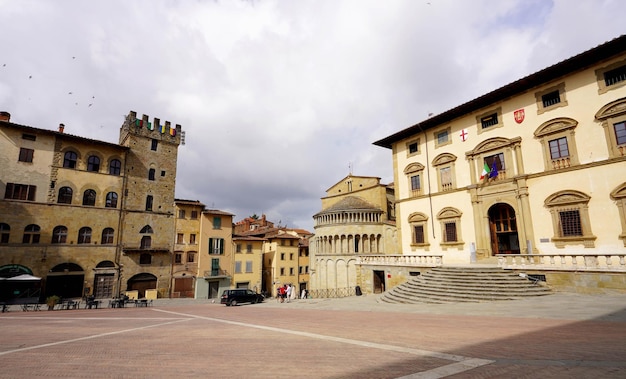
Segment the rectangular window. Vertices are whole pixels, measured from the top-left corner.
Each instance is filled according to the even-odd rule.
[[[241,253],[241,244],[237,243],[236,246],[236,253]]]
[[[626,65],[618,67],[612,70],[606,71],[604,74],[605,85],[610,86],[626,80]]]
[[[423,225],[416,225],[413,227],[414,233],[414,240],[413,242],[417,244],[422,244],[425,242],[424,235],[424,229]]]
[[[179,210],[178,214],[178,218],[180,219],[184,219],[186,215],[184,210],[180,209],[182,210]]]
[[[280,275],[283,276],[285,275],[285,268],[281,267],[280,270]]]
[[[22,139],[27,140],[34,141],[36,140],[36,136],[35,135],[27,134],[23,134],[22,137]]]
[[[578,210],[559,211],[561,235],[562,237],[575,236],[583,236],[581,223],[580,214]]]
[[[444,144],[448,142],[449,135],[447,130],[445,130],[438,133],[437,134],[437,144],[440,145]]]
[[[209,254],[218,254],[220,255],[224,253],[224,239],[220,238],[209,238]]]
[[[445,242],[456,242],[457,240],[457,234],[456,223],[454,222],[449,222],[445,223]]]
[[[294,256],[294,254],[292,253],[290,253],[290,260],[293,260]]]
[[[242,267],[242,262],[240,261],[236,261],[235,264],[235,273],[241,273]]]
[[[246,247],[246,252],[248,253],[252,253],[252,246],[251,244],[247,244]]]
[[[221,229],[221,217],[214,217],[213,220],[213,229]]]
[[[614,127],[616,138],[617,145],[621,145],[626,144],[626,122],[620,122],[622,123],[615,124]]]
[[[26,162],[31,163],[33,160],[34,150],[32,149],[24,148],[20,148],[19,159],[20,162]]]
[[[189,243],[192,244],[196,244],[196,234],[191,233],[189,236]]]
[[[11,183],[7,183],[6,188],[5,195],[5,199],[24,200],[35,201],[36,187],[37,186],[20,184]]]
[[[179,244],[183,244],[184,242],[184,234],[182,233],[178,233],[177,235],[177,239],[176,243]]]
[[[176,253],[175,256],[175,263],[177,264],[181,264],[182,262],[182,254],[180,253]]]
[[[496,172],[499,174],[501,172],[506,169],[505,168],[504,157],[503,153],[499,153],[484,158],[484,161],[487,165],[491,171],[488,177],[492,177],[497,176]],[[495,163],[495,168],[496,170],[494,173],[494,165]]]
[[[482,128],[485,129],[498,124],[498,115],[497,113],[493,113],[480,119],[481,125]]]
[[[556,104],[560,103],[561,101],[559,90],[555,90],[555,91],[550,92],[541,96],[543,107],[546,108]]]
[[[414,154],[418,152],[418,144],[417,142],[413,142],[408,145],[409,154]]]
[[[190,253],[187,254],[187,262],[190,263],[194,263],[195,261],[195,253],[190,252]]]
[[[197,219],[198,217],[198,211],[191,211],[191,219]]]
[[[419,192],[421,188],[420,180],[420,176],[419,175],[415,175],[410,177],[411,185],[411,190],[414,192]]]
[[[444,167],[439,170],[440,172],[440,177],[442,189],[443,191],[452,189],[452,174],[451,167]]]
[[[280,258],[283,262],[285,259],[285,253],[281,253]]]
[[[246,271],[247,273],[251,273],[253,270],[253,262],[251,261],[246,261]]]
[[[562,158],[569,157],[569,153],[567,139],[566,137],[562,137],[557,139],[549,141],[549,144],[551,159],[557,159]]]
[[[151,150],[156,151],[157,151],[158,144],[158,140],[154,139],[152,139],[151,144]]]
[[[288,275],[293,276],[295,271],[293,267],[290,267],[289,272],[291,273]]]
[[[219,258],[213,258],[211,261],[211,276],[215,276],[219,275],[220,271],[220,267]]]
[[[146,199],[146,211],[152,211],[153,205],[153,197],[152,195],[148,195]]]

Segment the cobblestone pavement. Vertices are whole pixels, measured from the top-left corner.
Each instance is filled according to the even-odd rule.
[[[626,295],[582,295],[558,293],[550,296],[522,300],[463,304],[447,304],[393,305],[380,303],[375,295],[335,299],[309,299],[280,304],[272,298],[261,304],[226,307],[207,300],[158,299],[152,308],[90,309],[23,312],[16,308],[0,315],[0,378],[33,378],[37,377],[102,378],[390,378],[626,378]]]

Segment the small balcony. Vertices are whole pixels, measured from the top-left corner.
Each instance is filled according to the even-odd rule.
[[[230,278],[231,276],[226,270],[220,269],[211,269],[213,270],[204,271],[204,278],[207,279],[221,279]]]

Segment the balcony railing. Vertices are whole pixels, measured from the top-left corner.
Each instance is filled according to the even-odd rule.
[[[618,254],[526,254],[504,255],[497,255],[499,266],[506,269],[525,269],[548,270],[571,271],[592,271],[615,272],[622,272],[626,271],[626,254]]]
[[[230,277],[230,275],[227,270],[219,269],[212,269],[214,270],[209,270],[204,272],[204,277],[207,278],[226,278]]]
[[[438,267],[443,265],[443,256],[440,254],[425,254],[423,255],[361,255],[357,256],[357,264],[364,265],[376,265],[395,266],[418,267]]]

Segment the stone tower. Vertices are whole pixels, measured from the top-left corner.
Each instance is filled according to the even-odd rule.
[[[130,111],[121,127],[119,144],[129,148],[123,169],[125,173],[124,193],[121,208],[122,214],[120,222],[120,252],[119,261],[123,266],[121,289],[139,290],[139,296],[145,295],[141,288],[155,288],[155,283],[160,296],[169,296],[170,272],[175,231],[175,185],[178,147],[181,141],[181,125],[172,126],[169,121],[161,122],[157,117],[151,121],[147,115],[137,118],[136,112]]]

